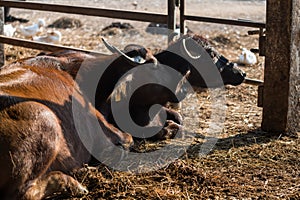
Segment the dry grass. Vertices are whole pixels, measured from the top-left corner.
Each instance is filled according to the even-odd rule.
[[[202,144],[196,144],[191,147],[186,154],[171,164],[157,171],[143,174],[134,174],[127,172],[117,172],[101,165],[97,167],[86,167],[79,170],[75,175],[80,180],[87,186],[91,193],[82,199],[298,199],[300,190],[299,172],[299,140],[293,140],[289,138],[280,138],[271,136],[261,132],[249,132],[249,133],[237,135],[229,138],[219,140],[213,151],[208,155],[200,158],[197,149]]]

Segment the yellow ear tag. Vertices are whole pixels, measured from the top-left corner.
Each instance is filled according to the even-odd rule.
[[[127,97],[127,90],[129,86],[128,84],[132,81],[133,77],[131,74],[124,78],[124,81],[119,84],[115,89],[112,94],[114,101],[117,102],[121,101],[123,97]]]
[[[121,93],[119,91],[115,91],[113,95],[115,103],[116,102],[122,101],[121,100]]]

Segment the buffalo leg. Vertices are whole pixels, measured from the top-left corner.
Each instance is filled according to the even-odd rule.
[[[53,171],[41,177],[40,178],[30,182],[30,186],[26,191],[25,196],[24,194],[24,199],[29,200],[43,199],[47,197],[64,196],[80,196],[84,195],[88,193],[88,190],[72,177],[63,173],[59,171]]]
[[[0,116],[0,170],[5,172],[1,178],[0,184],[0,188],[3,193],[1,199],[7,199],[11,200],[15,199],[32,200],[30,199],[38,200],[54,191],[54,189],[48,189],[48,183],[55,182],[55,180],[65,180],[61,184],[56,186],[62,189],[54,188],[59,192],[65,188],[76,187],[70,191],[76,191],[82,186],[66,175],[49,175],[45,175],[61,150],[61,143],[63,140],[63,135],[59,121],[55,114],[45,105],[31,101],[15,102],[11,105],[4,106]],[[40,191],[36,189],[45,184],[45,189]],[[10,100],[6,102],[10,105],[12,101]],[[12,187],[7,188],[8,184]],[[66,171],[72,169],[65,169]]]

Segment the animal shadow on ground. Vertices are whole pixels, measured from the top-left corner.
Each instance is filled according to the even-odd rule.
[[[212,145],[209,154],[213,153],[214,151],[221,150],[229,151],[232,148],[248,147],[253,145],[256,144],[265,144],[277,139],[279,139],[282,135],[279,133],[271,133],[262,131],[260,128],[255,128],[257,129],[250,130],[246,133],[242,133],[232,136],[225,138],[208,138],[203,135],[199,134],[196,135],[196,138],[198,138],[206,140],[205,142],[192,145],[190,147],[187,151],[188,155],[191,155],[193,158],[193,155],[201,153],[202,150],[203,152],[202,145],[206,142],[212,141],[216,141],[214,145]]]
[[[281,135],[277,133],[270,133],[262,131],[259,127],[256,129],[250,130],[246,133],[242,133],[232,136],[225,138],[219,138],[207,137],[201,134],[196,134],[185,132],[188,137],[186,143],[181,137],[180,140],[182,141],[178,141],[178,139],[174,139],[163,141],[156,141],[156,142],[149,140],[136,140],[135,149],[131,149],[131,151],[138,153],[148,152],[152,151],[156,151],[158,149],[163,148],[166,144],[170,144],[176,149],[180,149],[185,147],[182,146],[189,146],[186,151],[186,155],[185,152],[182,157],[186,157],[194,158],[202,155],[205,156],[205,152],[211,154],[215,151],[221,150],[228,151],[232,148],[249,147],[256,144],[266,144],[272,141],[279,139]],[[89,163],[90,166],[97,166],[102,165],[97,159],[93,158]],[[192,137],[194,137],[194,142],[190,145],[187,144],[191,142]],[[152,148],[147,147],[147,144],[151,146]],[[206,142],[211,143],[206,146]],[[199,142],[199,140],[203,140],[203,142]]]

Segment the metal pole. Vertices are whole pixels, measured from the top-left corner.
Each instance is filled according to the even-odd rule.
[[[4,7],[0,7],[0,34],[3,35],[4,31]],[[0,43],[0,69],[5,63],[5,55],[4,44],[2,43]]]
[[[170,32],[174,32],[176,28],[176,8],[175,3],[176,3],[175,1],[177,0],[168,0],[168,29]],[[169,33],[168,42],[169,44],[173,38],[171,33]]]
[[[185,0],[180,0],[180,8],[179,6],[180,10],[180,33],[184,34],[186,33],[185,30],[185,25],[186,27],[185,20]]]

